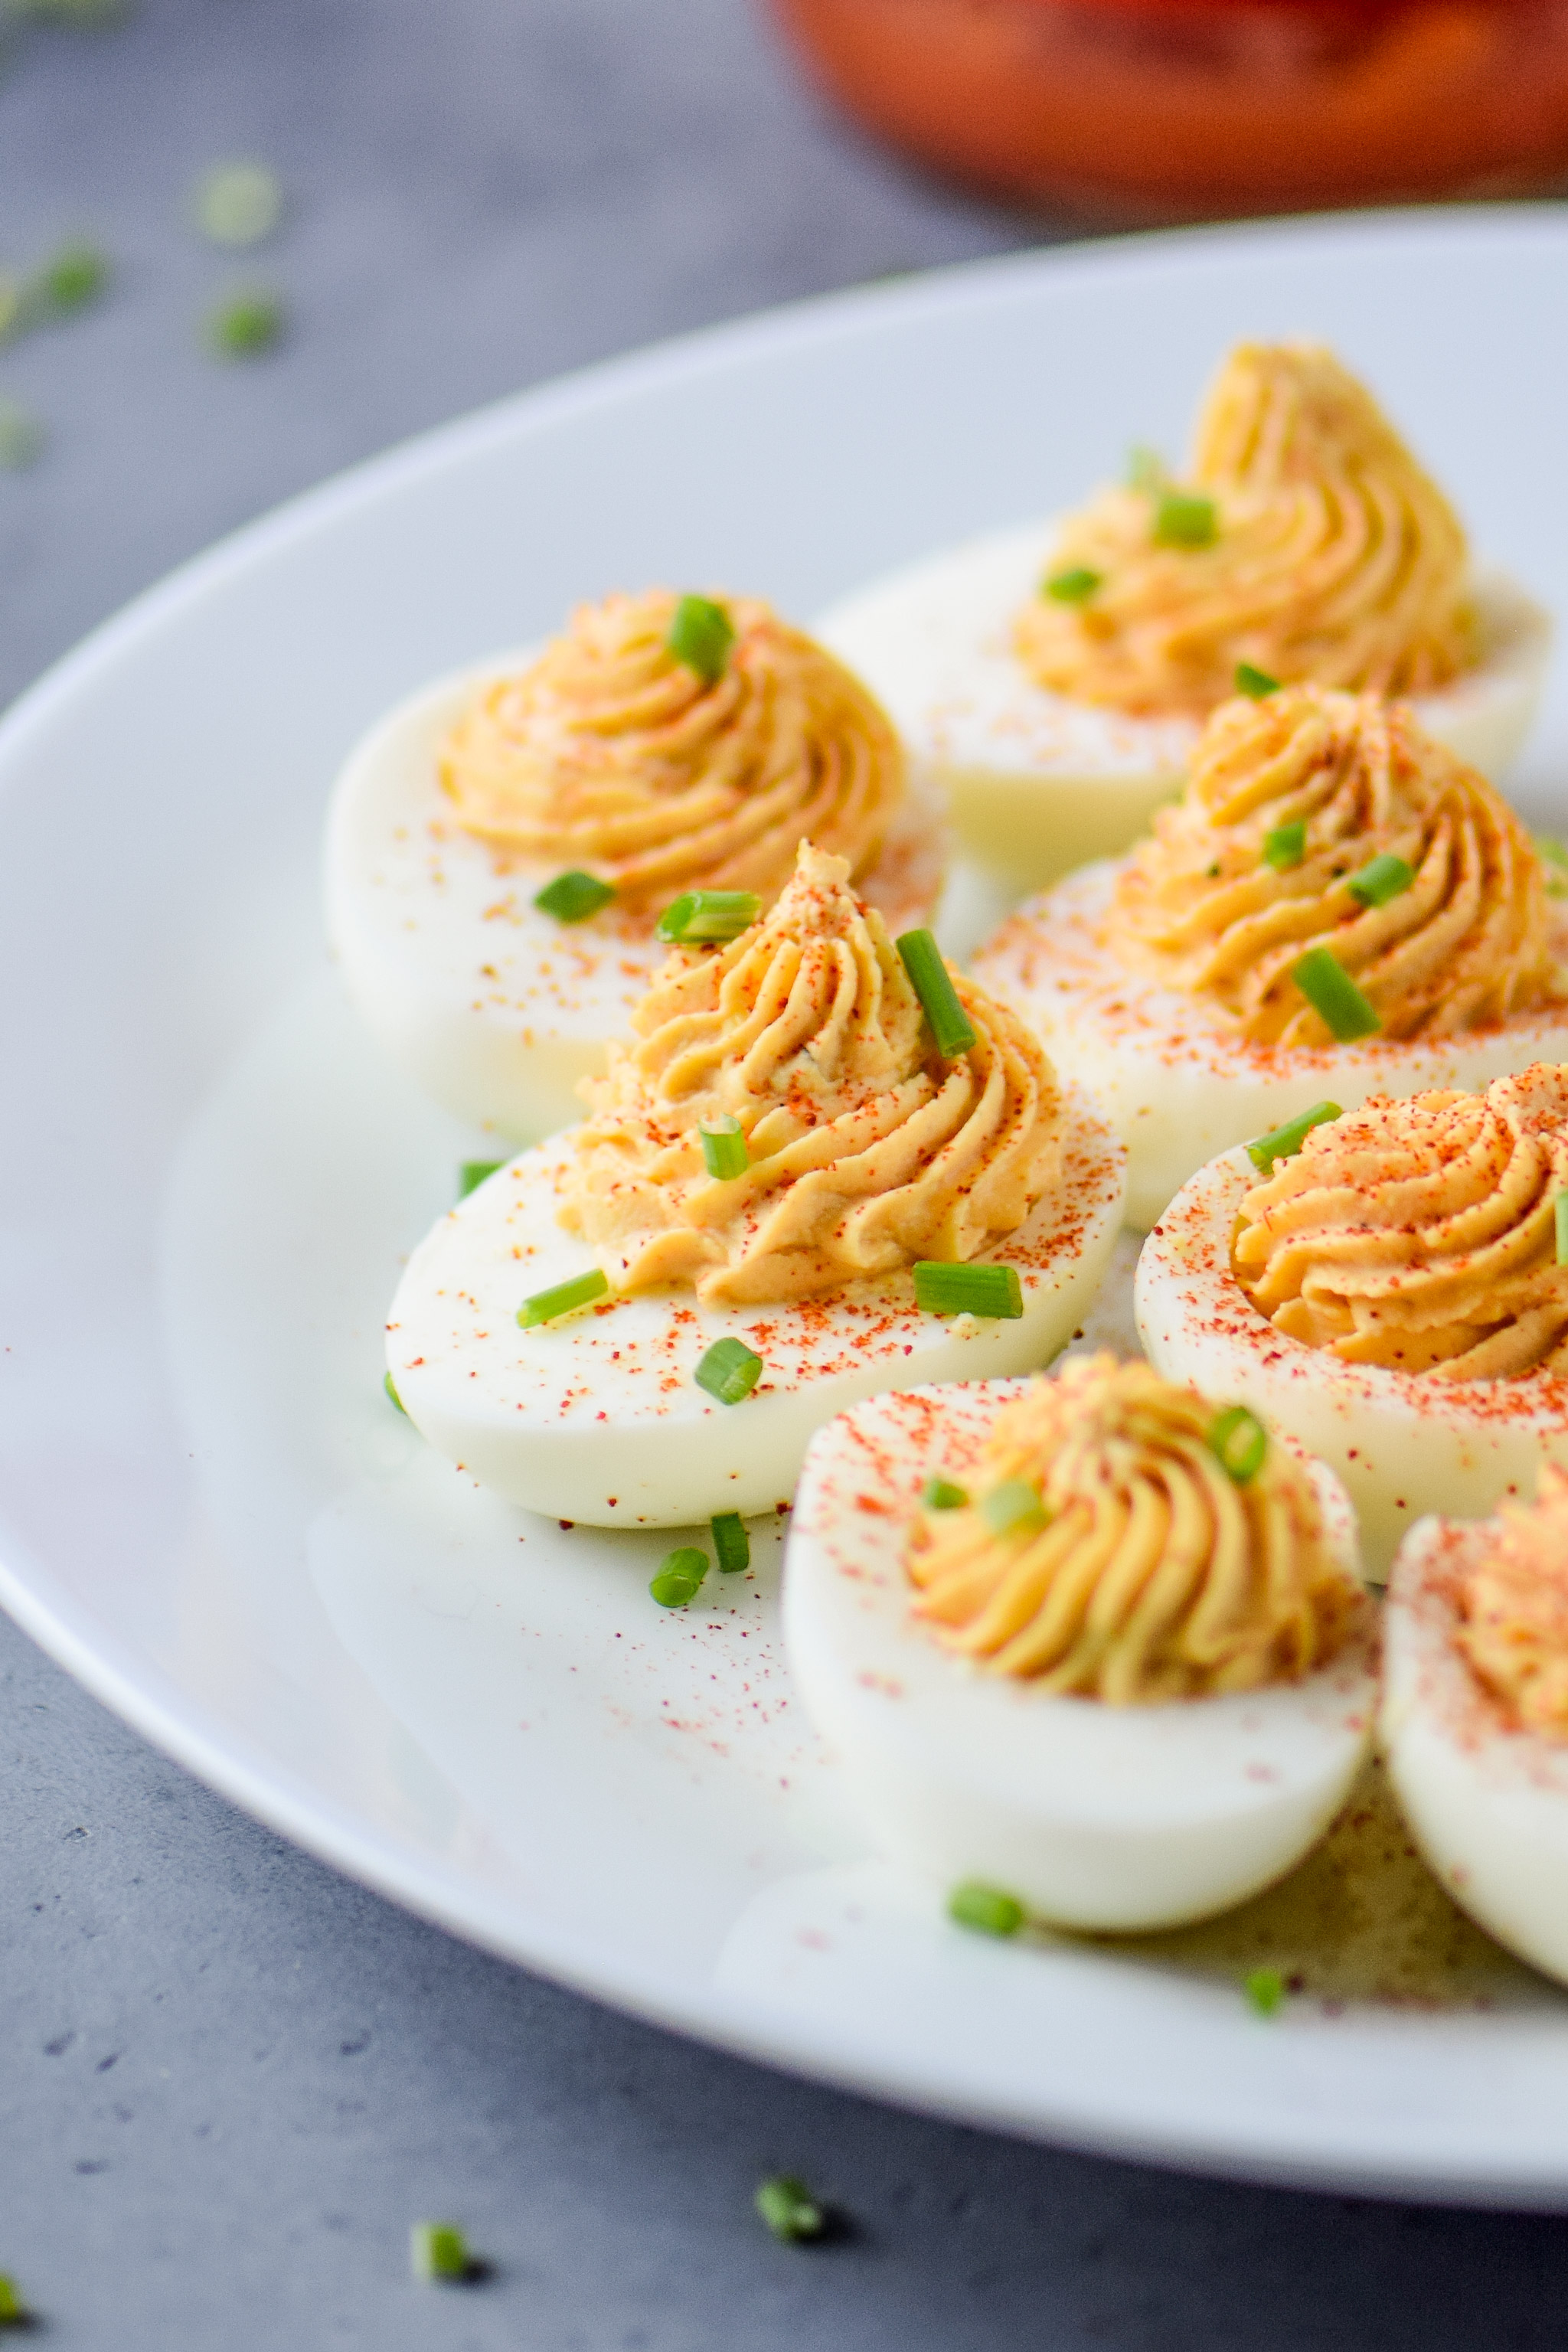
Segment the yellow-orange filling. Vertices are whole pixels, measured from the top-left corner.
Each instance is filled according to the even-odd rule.
[[[1554,1740],[1568,1740],[1568,1475],[1553,1465],[1542,1467],[1538,1500],[1531,1507],[1503,1503],[1497,1543],[1467,1580],[1461,1598],[1462,1622],[1457,1637],[1471,1665],[1519,1727]]]
[[[1324,347],[1299,342],[1239,345],[1222,365],[1199,418],[1191,466],[1181,482],[1106,489],[1063,526],[1040,594],[1017,616],[1015,645],[1023,666],[1042,684],[1074,698],[1142,713],[1205,712],[1229,694],[1240,662],[1277,677],[1390,694],[1424,691],[1442,684],[1477,658],[1464,532],[1451,508],[1366,391]],[[1202,512],[1172,515],[1171,492],[1209,504],[1212,535],[1202,539]],[[1095,583],[1089,593],[1062,599],[1048,585],[1086,574]],[[1160,534],[1173,523],[1186,529],[1187,543],[1165,543]]]
[[[1542,862],[1530,835],[1490,783],[1422,730],[1405,706],[1301,686],[1253,700],[1237,697],[1215,712],[1196,747],[1184,798],[1156,814],[1153,832],[1120,873],[1105,930],[1110,944],[1174,987],[1204,998],[1242,1038],[1264,1044],[1323,1045],[1333,1034],[1292,974],[1307,951],[1325,946],[1371,1003],[1385,1037],[1448,1034],[1534,1007],[1563,992],[1563,981],[1549,948],[1547,892]]]
[[[971,1261],[1017,1230],[1047,1192],[1060,1167],[1064,1115],[1053,1069],[1037,1038],[1016,1015],[960,978],[953,982],[975,1033],[975,1045],[951,1061],[937,1052],[919,999],[879,915],[854,896],[846,861],[803,843],[794,877],[771,915],[723,949],[676,950],[634,1016],[635,1043],[612,1047],[608,1076],[584,1083],[593,1114],[579,1130],[563,1221],[590,1242],[618,1290],[689,1283],[704,1299],[736,1303],[784,1302],[908,1269],[919,1259]],[[702,1124],[732,1122],[744,1139],[748,1165],[733,1178],[707,1172]]]
[[[1455,1381],[1510,1378],[1568,1366],[1568,1267],[1557,1263],[1555,1199],[1568,1185],[1568,1066],[1537,1065],[1475,1093],[1440,1089],[1399,1101],[1374,1096],[1359,1110],[1311,1129],[1300,1150],[1245,1196],[1233,1247],[1234,1272],[1254,1304],[1282,1333],[1345,1360]]]
[[[1272,1440],[1254,1474],[1238,1483],[1211,1444],[1217,1408],[1145,1365],[1101,1355],[1069,1362],[998,1413],[963,1507],[920,1513],[906,1559],[921,1616],[942,1629],[949,1645],[993,1671],[1116,1704],[1157,1703],[1249,1688],[1301,1676],[1331,1658],[1363,1607],[1360,1588],[1330,1549],[1314,1491],[1298,1459]],[[987,1501],[1032,1487],[1040,1507],[998,1533]]]
[[[905,788],[902,752],[889,722],[867,689],[831,655],[755,598],[727,598],[721,606],[735,634],[719,675],[709,680],[671,649],[670,632],[680,599],[662,589],[584,606],[531,668],[488,689],[458,723],[441,752],[441,781],[464,827],[531,863],[586,871],[613,885],[623,906],[662,905],[688,887],[752,889],[771,899],[789,877],[802,837],[847,858],[857,876],[873,862]]]

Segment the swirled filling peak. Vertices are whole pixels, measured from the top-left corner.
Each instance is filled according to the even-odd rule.
[[[1020,1227],[1058,1176],[1064,1116],[1053,1069],[1036,1036],[1017,1017],[956,974],[953,982],[974,1033],[974,1045],[951,1060],[938,1051],[918,997],[879,915],[853,894],[847,861],[805,844],[773,912],[723,949],[677,950],[634,1015],[635,1043],[612,1048],[608,1076],[584,1083],[593,1114],[577,1131],[574,1166],[561,1219],[588,1240],[618,1290],[689,1283],[705,1301],[784,1302],[904,1271],[919,1260],[972,1261]],[[734,1176],[709,1173],[703,1129],[743,1138],[745,1166]]]
[[[1238,346],[1221,366],[1199,417],[1189,470],[1178,482],[1147,467],[1136,487],[1108,488],[1064,524],[1039,594],[1017,617],[1015,646],[1025,667],[1040,684],[1079,700],[1144,713],[1205,712],[1231,692],[1237,665],[1247,663],[1276,678],[1400,695],[1435,688],[1477,659],[1464,532],[1451,508],[1366,391],[1323,346],[1295,341]]]
[[[528,862],[593,873],[631,908],[662,905],[691,885],[755,890],[770,900],[790,877],[799,840],[807,836],[861,873],[873,862],[904,789],[903,758],[894,730],[872,696],[831,655],[755,598],[726,598],[696,659],[683,656],[678,614],[695,603],[710,617],[713,605],[658,590],[582,606],[531,667],[485,690],[455,727],[440,755],[441,782],[463,826]]]
[[[1314,1490],[1299,1459],[1253,1424],[1263,1450],[1246,1477],[1233,1475],[1215,1435],[1228,1417],[1194,1391],[1168,1382],[1145,1363],[1100,1355],[1070,1361],[999,1412],[962,1507],[921,1509],[906,1558],[920,1615],[942,1630],[947,1644],[994,1672],[1026,1678],[1047,1690],[1125,1705],[1188,1699],[1296,1678],[1327,1662],[1362,1608],[1360,1589],[1330,1549]]]
[[[1237,697],[1214,713],[1196,746],[1184,798],[1157,813],[1153,831],[1121,869],[1105,928],[1110,943],[1177,988],[1202,997],[1244,1039],[1270,1045],[1322,1046],[1336,1034],[1297,975],[1303,956],[1325,948],[1369,1003],[1379,1033],[1391,1038],[1452,1034],[1539,1005],[1563,992],[1563,982],[1548,947],[1547,885],[1531,835],[1492,786],[1424,731],[1405,705],[1300,686],[1254,700]]]
[[[1360,1109],[1312,1129],[1298,1152],[1245,1196],[1233,1247],[1234,1273],[1256,1306],[1280,1332],[1345,1360],[1451,1381],[1506,1379],[1568,1368],[1568,1265],[1558,1264],[1556,1200],[1568,1186],[1568,1066],[1539,1064],[1475,1093],[1439,1089],[1400,1100],[1373,1096]]]
[[[1542,1466],[1538,1499],[1531,1507],[1505,1501],[1500,1507],[1496,1541],[1467,1579],[1459,1597],[1461,1620],[1457,1639],[1473,1668],[1518,1727],[1558,1741],[1568,1740],[1568,1476],[1555,1465]]]

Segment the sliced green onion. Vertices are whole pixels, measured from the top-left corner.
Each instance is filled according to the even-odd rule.
[[[1261,1421],[1246,1406],[1236,1405],[1220,1412],[1207,1432],[1206,1443],[1234,1484],[1244,1485],[1252,1479],[1263,1465],[1268,1451],[1268,1433]]]
[[[763,905],[758,893],[695,890],[682,894],[664,910],[656,928],[658,938],[669,944],[696,944],[729,941],[740,936],[758,919]]]
[[[387,1371],[384,1375],[384,1391],[399,1412],[406,1415],[406,1409],[403,1404],[391,1372]]]
[[[48,436],[41,422],[21,404],[7,396],[0,398],[0,467],[7,471],[21,471],[34,464],[42,454]]]
[[[821,2237],[826,2228],[826,2210],[797,2176],[778,2176],[763,2180],[755,2191],[754,2205],[759,2216],[776,2238],[785,2242],[804,2242]]]
[[[543,1325],[566,1316],[606,1295],[611,1287],[604,1272],[596,1268],[528,1297],[518,1311],[516,1321],[525,1329]]]
[[[945,1317],[965,1314],[1001,1319],[1020,1319],[1024,1311],[1019,1275],[1013,1265],[931,1261],[921,1261],[912,1267],[916,1303],[921,1311]]]
[[[668,1609],[684,1608],[695,1598],[705,1578],[709,1564],[706,1555],[697,1547],[681,1547],[666,1555],[648,1587],[650,1595],[658,1604]]]
[[[1279,690],[1281,682],[1264,670],[1246,661],[1237,664],[1234,675],[1234,684],[1237,693],[1253,699],[1263,699]]]
[[[1152,494],[1163,488],[1168,478],[1165,463],[1159,452],[1145,445],[1134,445],[1129,453],[1127,467],[1127,482],[1131,488]]]
[[[1265,861],[1277,871],[1285,871],[1299,866],[1304,861],[1306,846],[1306,824],[1304,820],[1296,820],[1270,829],[1264,835],[1263,854]]]
[[[616,895],[614,886],[583,870],[572,869],[561,873],[536,893],[532,901],[534,908],[565,925],[584,920],[611,902]]]
[[[749,1569],[751,1556],[748,1532],[739,1513],[731,1512],[715,1515],[710,1520],[710,1529],[720,1572],[727,1574],[742,1572]]]
[[[1215,501],[1207,496],[1168,490],[1161,494],[1153,522],[1153,538],[1158,544],[1192,550],[1211,544],[1217,535],[1217,518]]]
[[[1266,1175],[1270,1174],[1277,1160],[1292,1157],[1300,1151],[1308,1134],[1316,1125],[1338,1118],[1342,1114],[1340,1106],[1324,1099],[1284,1124],[1250,1141],[1246,1148],[1254,1165]]]
[[[1279,2011],[1285,1997],[1285,1984],[1280,1973],[1277,1969],[1264,1968],[1253,1971],[1244,1979],[1244,1990],[1249,2006],[1260,2016],[1272,2016]]]
[[[1380,1014],[1328,947],[1312,949],[1292,967],[1291,976],[1299,989],[1319,1013],[1337,1041],[1348,1044],[1382,1029]]]
[[[1568,1189],[1555,1194],[1554,1202],[1555,1255],[1558,1265],[1568,1265]]]
[[[1092,596],[1102,583],[1102,575],[1089,567],[1072,567],[1052,575],[1045,583],[1046,593],[1052,599],[1069,604],[1085,602]]]
[[[208,315],[205,332],[210,348],[221,358],[249,358],[268,352],[281,340],[285,326],[285,310],[280,296],[268,290],[256,289],[231,296]]]
[[[941,1055],[951,1060],[973,1047],[976,1034],[959,999],[944,960],[930,929],[918,929],[901,934],[895,942],[909,978],[919,998]]]
[[[22,2298],[14,2280],[10,2275],[0,2273],[0,2325],[12,2326],[26,2326],[31,2315]]]
[[[733,1406],[748,1398],[756,1386],[764,1369],[763,1360],[736,1337],[719,1339],[707,1349],[693,1375],[697,1384],[720,1402]]]
[[[41,268],[24,299],[25,304],[29,296],[37,306],[58,314],[68,315],[98,299],[108,287],[110,268],[101,249],[84,242],[75,242],[59,248]]]
[[[745,1173],[750,1165],[749,1149],[739,1121],[731,1114],[723,1114],[700,1121],[699,1130],[706,1170],[710,1176],[721,1180],[734,1179]]]
[[[277,227],[282,213],[283,196],[279,180],[268,167],[251,161],[216,164],[197,182],[191,197],[192,216],[200,234],[216,244],[240,248],[261,242]]]
[[[1347,879],[1346,887],[1362,904],[1369,908],[1380,907],[1409,889],[1415,879],[1415,869],[1404,859],[1391,853],[1381,853]]]
[[[1534,837],[1534,845],[1542,862],[1556,870],[1544,876],[1547,896],[1556,898],[1568,897],[1568,846],[1554,837],[1537,834]]]
[[[425,2221],[413,2224],[410,2232],[410,2260],[415,2276],[426,2281],[459,2281],[469,2276],[471,2262],[465,2233],[458,2224],[448,2221]]]
[[[963,1487],[933,1475],[926,1480],[921,1495],[921,1505],[928,1510],[945,1511],[966,1507],[970,1497]]]
[[[699,595],[688,594],[681,597],[668,631],[666,644],[676,659],[693,670],[707,685],[714,684],[725,670],[735,637],[734,626],[723,606]]]
[[[460,1165],[458,1199],[466,1198],[507,1163],[501,1160],[468,1160]]]
[[[948,1916],[956,1923],[973,1931],[1004,1939],[1017,1934],[1026,1920],[1024,1906],[1011,1895],[979,1882],[964,1882],[953,1890],[947,1902]]]
[[[1004,1482],[981,1500],[980,1510],[992,1532],[999,1537],[1016,1533],[1034,1533],[1046,1525],[1049,1517],[1038,1490],[1033,1483],[1020,1478]]]

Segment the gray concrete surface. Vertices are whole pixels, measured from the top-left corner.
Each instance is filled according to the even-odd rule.
[[[967,2352],[1014,2345],[1066,2352],[1547,2352],[1563,2342],[1568,2231],[1557,2221],[1436,2213],[1195,2182],[1016,2146],[794,2084],[628,2022],[465,1948],[337,1878],[233,1811],[137,1741],[0,1622],[0,2267],[19,2276],[52,2344],[149,2352],[351,2345],[538,2352]],[[1000,249],[1041,232],[906,176],[817,110],[741,0],[147,0],[125,29],[98,38],[38,30],[16,45],[0,87],[0,257],[25,261],[77,226],[104,236],[121,268],[114,297],[94,316],[0,353],[0,391],[37,409],[54,438],[35,472],[0,478],[0,695],[12,692],[116,603],[224,529],[338,466],[468,404],[653,335],[889,269]],[[288,232],[247,269],[200,247],[180,216],[186,182],[213,158],[254,151],[277,164],[296,197]],[[201,355],[195,325],[225,284],[254,275],[287,290],[295,331],[275,359],[224,371]],[[749,2211],[758,2174],[784,2162],[807,2172],[855,2217],[843,2241],[807,2253],[774,2247]],[[405,2275],[406,2225],[433,2210],[461,2215],[495,2270],[469,2290],[416,2289]]]

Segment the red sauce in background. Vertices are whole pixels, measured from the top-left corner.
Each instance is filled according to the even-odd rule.
[[[1542,192],[1568,179],[1568,0],[773,0],[829,92],[874,131],[938,167],[1006,194],[1135,219]]]

